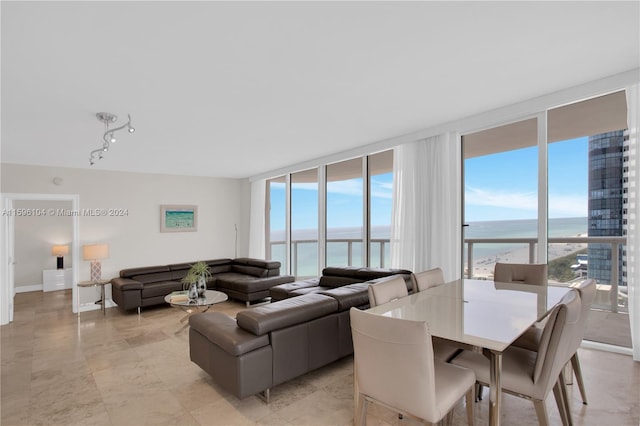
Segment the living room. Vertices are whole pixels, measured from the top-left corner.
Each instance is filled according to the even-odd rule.
[[[403,143],[451,131],[478,130],[555,106],[622,89],[638,82],[637,2],[561,3],[553,14],[536,5],[486,4],[423,2],[400,3],[256,3],[194,2],[181,9],[178,2],[52,2],[40,3],[2,2],[2,155],[1,186],[5,210],[28,200],[33,208],[64,200],[76,213],[85,210],[121,212],[113,215],[71,214],[71,231],[66,239],[34,242],[40,264],[35,273],[56,267],[51,245],[69,244],[65,264],[73,268],[72,283],[90,279],[90,261],[82,258],[82,245],[109,244],[109,257],[102,260],[102,277],[114,278],[125,268],[248,256],[261,257],[252,240],[252,215],[261,213],[252,203],[253,182],[391,149]],[[127,317],[112,307],[111,286],[106,286],[107,316],[102,323],[95,303],[100,291],[72,286],[70,300],[47,299],[46,305],[83,322],[83,337],[97,345],[81,355],[102,379],[103,391],[119,350],[95,359],[101,333],[115,333],[104,345],[131,345],[125,356],[142,357],[166,350],[172,355],[144,366],[159,375],[173,362],[185,362],[186,335],[169,333],[179,319],[177,311],[153,309]],[[313,386],[296,389],[295,383],[278,392],[268,414],[260,401],[235,400],[216,394],[217,409],[226,404],[234,405],[234,422],[296,423],[297,416],[270,417],[291,393],[302,399],[327,385],[344,397],[348,384],[330,379],[349,377],[350,366],[343,363],[312,376]],[[14,293],[37,282],[9,283],[9,272],[3,267],[1,320],[12,324],[46,310],[40,296],[14,305]],[[197,206],[197,229],[192,232],[161,232],[161,208],[168,205]],[[136,133],[119,132],[103,158],[90,165],[88,155],[102,144],[105,127],[94,115],[104,110],[119,115],[112,127],[123,125],[128,113]],[[103,400],[107,418],[97,417],[96,424],[137,423],[133,418],[113,417],[120,400]],[[212,382],[193,364],[186,374],[206,396]],[[68,356],[59,344],[31,339],[10,351],[53,348]],[[321,417],[320,424],[350,423],[349,403],[341,401],[339,418]],[[592,363],[617,363],[635,371],[637,365],[608,355],[591,355]],[[54,315],[50,312],[21,331],[44,325]],[[42,412],[19,423],[43,422],[47,412]],[[229,302],[221,310],[234,314],[243,306]],[[191,397],[198,409],[213,410],[196,395]],[[9,241],[9,220],[2,220],[3,241]],[[69,343],[70,328],[60,329],[61,342]],[[171,375],[180,385],[180,391],[187,392],[189,382]],[[433,63],[457,64],[439,72]],[[183,422],[207,423],[204,415]],[[75,369],[68,365],[60,370],[72,376]],[[11,256],[3,243],[2,260]],[[570,22],[577,13],[585,22]],[[396,422],[385,413],[381,422]],[[543,21],[544,35],[535,29]],[[44,376],[55,373],[38,367]],[[587,29],[602,26],[595,35]],[[24,395],[17,406],[25,409]],[[181,423],[169,415],[163,420]]]

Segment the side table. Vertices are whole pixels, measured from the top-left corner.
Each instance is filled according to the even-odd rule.
[[[101,292],[101,300],[95,303],[100,303],[103,315],[106,315],[105,302],[106,304],[105,290],[105,286],[110,283],[110,280],[97,280],[93,281],[82,281],[78,283],[78,287],[91,287],[100,286]]]

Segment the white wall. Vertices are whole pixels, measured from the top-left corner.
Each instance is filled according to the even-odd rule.
[[[167,264],[217,258],[230,258],[235,256],[235,226],[238,225],[238,257],[246,256],[248,252],[250,185],[247,180],[132,173],[81,169],[18,165],[3,163],[1,173],[2,193],[79,194],[81,214],[83,209],[123,210],[125,214],[121,216],[89,216],[80,214],[79,231],[80,244],[107,243],[110,248],[110,258],[102,261],[102,278],[115,277],[124,268]],[[198,206],[198,232],[160,233],[160,208],[161,204],[190,204]],[[86,280],[90,278],[89,262],[80,259],[79,280]],[[94,295],[83,296],[81,291],[80,303],[93,299]],[[55,177],[62,178],[58,185],[52,181]]]
[[[16,291],[20,291],[17,287],[25,287],[43,284],[43,269],[57,269],[56,258],[50,254],[53,245],[68,245],[71,249],[73,230],[72,217],[48,215],[46,216],[15,216],[15,283]],[[68,201],[25,201],[15,201],[14,207],[25,211],[36,212],[61,209],[71,209],[72,203]],[[64,268],[72,268],[72,258],[68,254],[64,259]]]

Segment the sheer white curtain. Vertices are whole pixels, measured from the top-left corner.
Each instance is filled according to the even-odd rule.
[[[266,232],[265,223],[266,201],[266,180],[263,179],[252,182],[251,187],[250,227],[249,240],[249,257],[260,259],[264,259],[266,255],[266,242],[265,238]]]
[[[627,107],[627,120],[629,135],[629,152],[628,166],[629,170],[627,222],[628,226],[627,239],[627,275],[629,312],[634,360],[640,361],[640,234],[640,162],[640,149],[638,121],[640,91],[639,84],[630,86],[626,89]]]
[[[394,202],[392,214],[391,245],[391,267],[404,268],[417,272],[436,267],[442,268],[447,281],[461,277],[461,163],[460,136],[454,133],[447,133],[403,145],[394,148]]]

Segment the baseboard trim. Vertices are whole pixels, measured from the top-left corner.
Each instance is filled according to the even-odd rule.
[[[91,302],[80,305],[79,312],[84,312],[96,310],[100,310],[102,305]],[[106,299],[105,309],[106,309],[118,306],[110,299]]]
[[[629,348],[597,342],[584,340],[583,339],[581,346],[583,348],[599,350],[609,352],[621,354],[626,355],[633,356],[633,349]]]
[[[43,291],[43,284],[34,284],[36,285],[22,286],[18,286],[14,287],[15,293],[21,293],[39,291]]]

